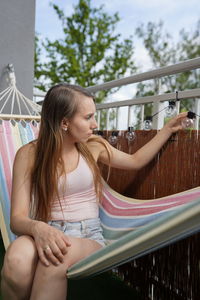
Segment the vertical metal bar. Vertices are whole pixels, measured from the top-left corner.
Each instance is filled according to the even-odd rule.
[[[164,107],[164,103],[162,102],[154,102],[153,105],[153,115],[156,114],[153,118],[153,129],[157,129],[158,130],[162,128],[164,124],[164,113],[163,109]]]
[[[144,117],[144,104],[141,105],[140,118],[140,123],[139,124],[141,125],[139,126],[141,130],[143,129]]]
[[[195,121],[195,129],[198,130],[199,128],[199,122],[200,108],[200,99],[195,99],[195,112],[197,115]]]
[[[176,101],[176,105],[177,113],[178,115],[180,111],[180,101]]]
[[[106,112],[106,130],[109,130],[109,107]]]
[[[116,130],[118,130],[119,116],[119,107],[117,107],[116,110],[116,119],[115,117],[116,123]]]
[[[130,125],[131,117],[131,106],[128,106],[128,112],[127,125],[127,129]]]

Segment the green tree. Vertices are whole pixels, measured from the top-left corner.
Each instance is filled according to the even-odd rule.
[[[179,39],[175,43],[169,33],[165,32],[163,23],[162,21],[158,23],[149,22],[147,25],[141,24],[136,30],[136,35],[141,38],[145,48],[147,51],[152,64],[152,68],[157,68],[173,64],[182,61],[198,57],[200,56],[200,21],[198,21],[195,29],[190,32],[182,29],[179,34]],[[144,96],[170,92],[200,87],[200,70],[194,70],[171,76],[166,76],[162,78],[140,83],[137,86],[137,96]],[[192,109],[193,101],[183,100],[185,101],[181,101],[181,109]],[[152,115],[152,105],[146,105],[146,115]]]
[[[120,19],[116,12],[112,17],[104,11],[103,6],[96,8],[92,7],[91,0],[79,0],[79,3],[74,7],[74,11],[72,15],[67,17],[61,9],[56,4],[51,4],[61,22],[64,38],[58,39],[54,41],[47,39],[43,41],[42,46],[45,50],[46,54],[46,61],[41,64],[36,64],[35,71],[35,76],[38,82],[42,78],[45,85],[41,83],[39,86],[43,90],[50,85],[63,81],[65,82],[78,84],[85,87],[112,80],[119,78],[126,74],[132,74],[136,69],[132,58],[134,50],[132,39],[122,39],[120,34],[115,33],[115,28]],[[96,95],[97,102],[101,102],[107,95],[114,91],[101,91]]]
[[[42,50],[40,45],[40,41],[39,34],[36,33],[35,36],[35,44],[34,61],[34,67],[35,71],[34,78],[34,86],[43,90],[45,90],[45,86],[40,80],[43,74],[42,67],[41,58]]]

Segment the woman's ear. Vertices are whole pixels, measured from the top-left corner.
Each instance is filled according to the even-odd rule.
[[[69,122],[68,121],[65,117],[61,122],[61,129],[65,131],[69,130],[68,129]]]

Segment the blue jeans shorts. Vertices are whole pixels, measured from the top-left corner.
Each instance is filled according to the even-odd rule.
[[[53,221],[49,221],[48,224],[63,232],[65,235],[82,238],[86,238],[91,239],[96,241],[103,246],[105,246],[106,242],[102,234],[102,230],[99,217],[94,219],[89,219],[81,221],[75,222],[71,222],[59,220]]]

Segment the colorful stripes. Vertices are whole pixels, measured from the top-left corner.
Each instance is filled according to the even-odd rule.
[[[79,279],[96,275],[105,271],[113,268],[154,251],[179,240],[200,230],[200,197],[199,197],[193,201],[179,207],[179,209],[174,211],[169,215],[165,215],[151,222],[146,226],[131,231],[127,234],[125,234],[114,242],[96,252],[90,256],[73,265],[70,268],[67,273],[67,278],[72,278]]]
[[[114,191],[104,182],[104,186],[103,197],[100,207],[100,217],[103,229],[104,236],[110,243],[118,239],[131,231],[134,231],[147,225],[156,220],[165,216],[169,216],[183,206],[199,198],[200,198],[200,187],[191,190],[161,198],[150,200],[139,200],[126,197],[119,194]]]
[[[103,198],[100,207],[100,214],[104,235],[110,245],[92,255],[71,268],[68,273],[68,277],[84,277],[107,269],[120,264],[133,258],[158,248],[185,235],[195,231],[199,228],[200,212],[200,187],[173,195],[157,199],[143,200],[134,199],[123,196],[115,192],[104,182]],[[0,122],[0,216],[4,216],[0,223],[5,248],[15,237],[10,230],[10,201],[12,172],[12,167],[16,151],[23,145],[37,138],[38,130],[38,124],[35,122],[16,122],[5,120]]]
[[[10,202],[12,179],[12,168],[15,154],[20,147],[25,144],[35,139],[38,131],[38,125],[35,121],[36,127],[32,125],[32,122],[23,122],[25,121],[20,122],[7,120],[1,120],[0,125],[0,198],[2,213],[4,220],[2,220],[5,224],[6,230],[1,227],[2,235],[4,242],[5,247],[7,248],[8,244],[7,240],[12,241],[15,237],[10,230]]]

